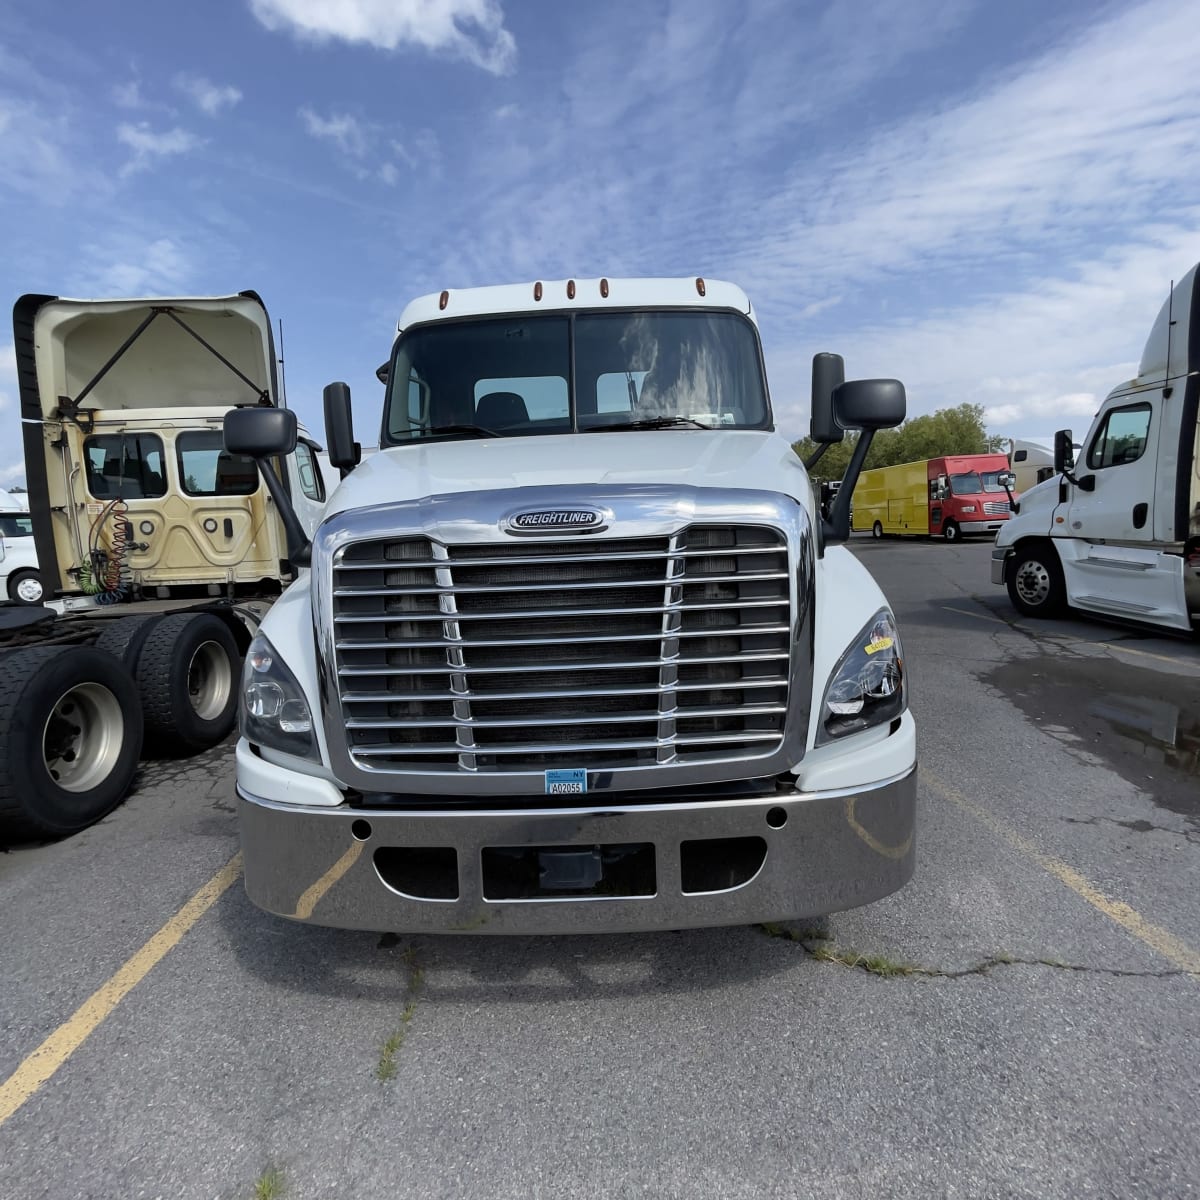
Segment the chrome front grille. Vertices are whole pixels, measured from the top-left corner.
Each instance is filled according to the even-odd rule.
[[[986,501],[983,505],[983,512],[989,516],[997,516],[1006,515],[1010,512],[1008,500],[1003,501]]]
[[[782,745],[787,710],[793,600],[787,543],[782,531],[768,526],[695,524],[671,536],[444,544],[428,536],[377,538],[345,544],[333,558],[334,654],[348,754],[358,768],[428,773],[505,773],[578,766],[613,769],[770,756]]]

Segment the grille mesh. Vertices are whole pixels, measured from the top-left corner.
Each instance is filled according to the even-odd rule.
[[[335,558],[333,584],[336,662],[350,758],[362,767],[432,773],[529,771],[552,767],[635,767],[772,755],[782,743],[788,698],[791,598],[786,540],[771,527],[694,525],[669,538],[544,540],[448,546],[425,538],[377,539],[350,544]]]

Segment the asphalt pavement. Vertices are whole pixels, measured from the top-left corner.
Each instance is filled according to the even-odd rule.
[[[1192,1196],[1200,1185],[1200,644],[1085,619],[1041,624],[1018,618],[988,578],[990,544],[854,540],[852,549],[884,585],[900,622],[919,733],[921,769],[918,866],[913,883],[887,901],[831,917],[828,941],[748,927],[651,935],[499,939],[351,933],[292,925],[253,909],[236,882],[180,923],[177,914],[237,853],[231,744],[193,760],[146,762],[135,794],[103,823],[69,840],[0,853],[0,1195],[0,1199],[101,1198],[662,1196],[667,1197]],[[84,1038],[80,1023],[99,1003],[105,1015]]]

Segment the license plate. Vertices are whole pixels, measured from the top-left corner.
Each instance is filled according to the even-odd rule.
[[[556,769],[545,771],[545,795],[560,795],[583,794],[587,792],[587,774],[586,769]]]

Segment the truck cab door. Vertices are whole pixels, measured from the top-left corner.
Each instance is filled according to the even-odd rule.
[[[311,539],[322,518],[328,497],[328,486],[324,478],[317,455],[318,447],[302,437],[298,442],[294,454],[287,460],[287,466],[292,503],[305,533]]]
[[[1154,541],[1154,504],[1160,430],[1159,408],[1149,401],[1125,395],[1102,412],[1082,450],[1065,506],[1057,511],[1065,520],[1054,525],[1070,603],[1081,608],[1184,629],[1189,627],[1184,596],[1183,559],[1177,554],[1164,553],[1164,547]]]

